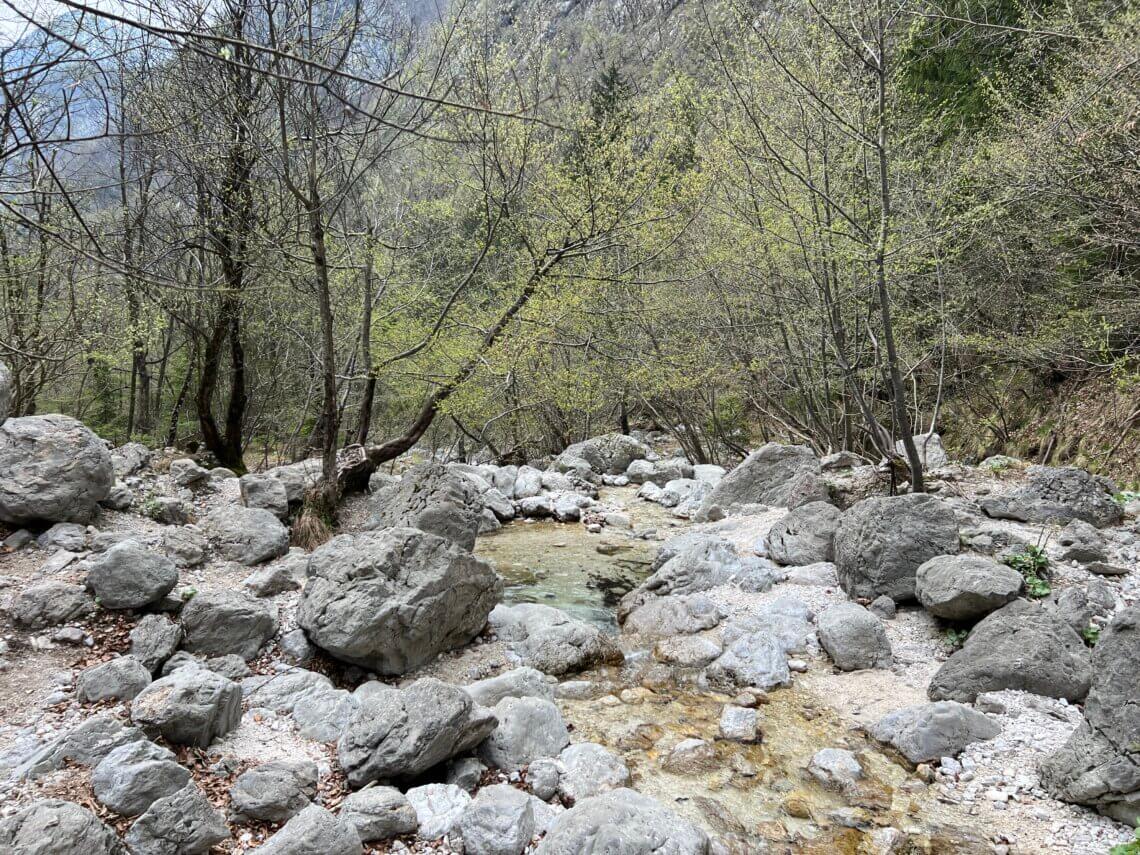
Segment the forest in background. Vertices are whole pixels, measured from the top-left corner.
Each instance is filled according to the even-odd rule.
[[[694,462],[728,460],[767,438],[896,458],[895,439],[935,429],[964,460],[1005,452],[1140,479],[1140,54],[1140,14],[1131,2],[831,0],[654,4],[458,2],[440,12],[370,0],[192,0],[95,8],[66,0],[51,20],[33,16],[0,54],[5,104],[0,136],[0,358],[14,371],[14,416],[58,411],[79,417],[108,440],[201,447],[235,470],[317,454],[334,473],[339,450],[359,444],[372,467],[418,444],[511,463],[556,452],[585,436],[642,425],[668,430]]]

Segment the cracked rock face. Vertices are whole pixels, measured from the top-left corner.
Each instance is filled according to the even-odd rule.
[[[1045,788],[1062,800],[1090,806],[1119,821],[1131,825],[1140,822],[1140,666],[1140,606],[1133,606],[1117,615],[1098,641],[1093,654],[1093,670],[1096,675],[1084,708],[1085,720],[1063,748],[1042,764],[1040,772]]]
[[[336,537],[311,554],[308,580],[298,609],[298,622],[312,642],[339,659],[391,675],[399,675],[431,660],[439,653],[465,644],[481,632],[501,594],[502,582],[490,565],[441,537],[412,528],[397,528]]]
[[[698,521],[708,520],[711,509],[718,508],[725,514],[730,514],[748,504],[788,507],[793,490],[802,489],[802,483],[796,483],[800,475],[819,475],[820,463],[813,451],[805,446],[789,446],[769,443],[748,456],[741,464],[723,476],[705,500],[697,516]]]
[[[1114,485],[1106,479],[1096,476],[1076,467],[1054,467],[1037,465],[1029,467],[1027,483],[1009,495],[982,499],[979,504],[987,516],[1041,524],[1065,524],[1074,519],[1079,519],[1099,528],[1118,524],[1123,516],[1123,508],[1113,499]]]
[[[439,464],[425,463],[411,469],[395,484],[376,493],[372,503],[373,514],[369,528],[412,527],[455,542],[461,549],[470,551],[474,548],[484,504],[478,490],[470,479]]]

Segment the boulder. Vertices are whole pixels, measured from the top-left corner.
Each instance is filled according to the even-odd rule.
[[[13,855],[122,855],[122,846],[114,831],[98,819],[94,813],[74,803],[52,798],[36,800],[0,821],[0,850]]]
[[[722,613],[717,605],[702,593],[685,596],[669,596],[652,598],[645,604],[632,611],[625,619],[622,627],[624,632],[641,634],[650,637],[666,637],[691,634],[715,627],[721,621]]]
[[[287,500],[291,504],[297,504],[303,501],[306,491],[315,486],[320,480],[322,476],[322,460],[318,458],[311,458],[305,460],[272,468],[264,473],[282,482],[286,489]]]
[[[650,461],[641,459],[633,461],[628,467],[625,473],[631,483],[637,484],[652,483],[662,487],[670,482],[681,479],[692,479],[694,474],[694,468],[685,458],[672,458],[663,460]]]
[[[256,850],[259,855],[361,855],[363,848],[360,838],[353,824],[342,816],[338,817],[319,805],[309,805],[293,817],[262,846]]]
[[[1090,807],[1127,825],[1140,824],[1140,707],[1137,703],[1140,692],[1140,606],[1134,605],[1118,613],[1101,635],[1093,651],[1093,671],[1095,676],[1084,707],[1084,720],[1062,748],[1043,763],[1039,770],[1043,786],[1056,798]]]
[[[248,508],[237,506],[216,509],[207,516],[203,524],[208,535],[215,541],[222,556],[228,560],[250,566],[282,556],[288,551],[289,535],[288,530],[274,514],[262,508]]]
[[[296,571],[307,567],[307,555],[295,563],[287,559],[258,569],[242,580],[242,585],[256,597],[272,597],[285,592],[301,588],[303,576]]]
[[[978,503],[987,516],[1040,524],[1066,524],[1074,519],[1081,519],[1099,528],[1116,525],[1123,519],[1123,509],[1113,498],[1114,488],[1111,482],[1075,467],[1029,466],[1027,482],[1009,495],[984,498]]]
[[[76,523],[56,523],[36,539],[39,549],[49,550],[60,549],[78,553],[84,551],[87,546],[87,531],[86,526]]]
[[[1089,653],[1081,638],[1056,611],[1041,604],[1024,600],[1016,600],[987,616],[973,628],[962,648],[955,652],[935,673],[927,691],[932,700],[973,701],[979,693],[1015,689],[1076,702],[1083,700],[1089,689],[1093,675]]]
[[[830,503],[831,499],[830,490],[827,482],[817,473],[804,471],[795,476],[789,483],[787,489],[786,507],[790,510],[794,510],[808,504],[817,503]]]
[[[111,453],[112,468],[116,477],[125,478],[136,474],[146,467],[151,461],[152,453],[150,449],[138,442],[130,442],[114,449]]]
[[[1060,557],[1062,561],[1073,561],[1083,564],[1108,560],[1107,542],[1104,536],[1096,527],[1081,519],[1073,518],[1058,535],[1058,545],[1063,548]]]
[[[757,711],[753,708],[727,704],[722,709],[718,725],[718,735],[720,739],[745,743],[752,743],[758,741],[760,736],[759,719]]]
[[[86,583],[102,607],[112,609],[138,609],[162,600],[174,587],[178,580],[178,570],[170,559],[146,548],[136,540],[128,539],[116,544],[90,561]]]
[[[191,667],[178,669],[152,683],[133,699],[131,710],[131,720],[151,736],[161,736],[169,742],[206,748],[215,737],[224,735],[237,727],[241,716],[241,688],[235,683],[209,670]]]
[[[999,608],[1017,597],[1022,587],[1023,579],[1020,573],[1008,566],[981,556],[963,554],[934,557],[920,565],[916,573],[915,590],[918,601],[934,616],[948,620],[961,621],[977,619]]]
[[[189,652],[206,656],[219,656],[235,654],[248,661],[256,657],[261,648],[277,631],[276,609],[251,595],[231,589],[220,588],[197,593],[182,609],[180,616],[184,636],[183,648]]]
[[[628,788],[622,788],[585,799],[558,816],[535,851],[536,855],[654,855],[709,855],[710,840],[704,831],[649,797]]]
[[[135,499],[133,491],[125,484],[117,479],[113,484],[106,497],[100,501],[100,506],[111,510],[122,511],[129,510],[134,503]]]
[[[416,812],[407,799],[397,788],[385,786],[374,786],[351,793],[341,802],[340,817],[355,827],[361,840],[365,842],[380,841],[412,833],[418,828]]]
[[[447,836],[457,825],[465,810],[471,802],[471,796],[464,790],[454,785],[436,783],[412,788],[407,791],[406,798],[415,811],[418,825],[417,837],[428,840],[435,840]]]
[[[517,471],[510,495],[516,500],[520,500],[537,497],[542,491],[542,472],[534,467],[523,465]]]
[[[488,768],[483,762],[474,757],[455,758],[447,764],[446,783],[453,784],[470,793],[478,789]],[[528,782],[530,782],[530,771],[528,771]]]
[[[593,625],[571,617],[559,609],[539,604],[524,603],[512,606],[498,605],[489,615],[489,624],[500,639],[508,643],[512,652],[525,664],[545,673],[560,676],[604,664],[617,664],[623,661],[623,655],[613,640]]]
[[[630,772],[625,762],[617,755],[600,745],[593,743],[578,743],[566,747],[558,756],[557,767],[559,772],[556,785],[558,794],[568,806],[604,792],[629,786],[631,779]]]
[[[458,829],[462,838],[465,855],[520,855],[530,842],[535,833],[535,821],[531,804],[531,797],[526,793],[507,784],[496,784],[481,789],[473,800],[464,810],[458,821]]]
[[[914,436],[913,441],[924,469],[935,469],[945,467],[950,460],[944,448],[939,434],[932,432]],[[896,443],[896,453],[906,460],[906,453],[904,443],[899,439]]]
[[[192,783],[174,793],[155,800],[144,814],[131,826],[124,839],[133,855],[206,855],[212,847],[231,837],[223,815],[214,808],[201,790]]]
[[[696,518],[700,521],[707,520],[713,508],[718,508],[722,514],[730,514],[749,504],[787,507],[791,488],[797,476],[805,473],[818,475],[820,471],[819,461],[811,450],[805,446],[785,445],[768,443],[748,456],[742,463],[722,477],[705,500]]]
[[[852,452],[844,450],[826,455],[821,459],[821,470],[826,471],[849,469],[859,466],[866,465],[867,461],[858,455]]]
[[[772,560],[784,565],[800,566],[833,561],[833,540],[841,515],[838,509],[826,502],[810,502],[794,509],[786,517],[771,528],[768,535],[768,553]]]
[[[496,676],[466,685],[464,689],[478,705],[489,708],[494,707],[498,702],[507,697],[539,697],[548,700],[554,700],[553,688],[541,671],[528,667],[520,667],[505,672]]]
[[[868,498],[858,502],[843,514],[834,537],[834,554],[841,585],[849,597],[872,599],[884,593],[898,603],[915,598],[915,574],[921,564],[935,556],[958,553],[959,547],[958,526],[952,509],[937,498],[924,494],[909,494],[897,496]]]
[[[158,672],[166,661],[174,654],[182,640],[182,628],[162,614],[150,614],[144,616],[130,632],[130,654],[141,662],[143,666],[152,673]]]
[[[0,522],[19,525],[39,521],[89,522],[115,482],[109,451],[103,441],[79,421],[64,415],[52,414],[10,418],[0,424]]]
[[[815,753],[809,762],[808,773],[826,787],[841,790],[845,790],[851,787],[864,777],[862,767],[855,755],[849,750],[834,748],[825,748]]]
[[[572,471],[576,461],[584,460],[589,466],[591,471],[599,474],[620,475],[626,472],[633,461],[646,458],[650,452],[648,446],[630,436],[617,433],[611,433],[592,438],[570,445],[556,458],[555,465],[561,469],[565,467]]]
[[[401,527],[419,529],[453,542],[461,549],[469,551],[473,549],[479,526],[483,505],[478,491],[470,479],[439,464],[428,462],[409,469],[400,482],[375,493],[371,502],[372,515],[368,526],[373,529]]]
[[[91,779],[92,789],[99,802],[118,814],[130,817],[142,814],[158,799],[172,795],[187,786],[191,780],[191,772],[177,763],[176,757],[171,751],[144,739],[114,748],[94,769]]]
[[[723,651],[722,644],[711,638],[693,635],[687,636],[666,637],[658,641],[653,647],[653,657],[656,661],[681,667],[699,668],[708,664],[720,656]]]
[[[875,668],[889,668],[893,660],[891,647],[881,621],[862,606],[848,601],[828,607],[817,617],[817,629],[821,645],[840,670],[847,671]]]
[[[279,519],[287,519],[289,511],[289,498],[284,482],[272,475],[249,473],[240,477],[239,484],[241,502],[248,508],[257,508],[267,510]]]
[[[94,599],[81,586],[55,581],[49,581],[30,586],[19,593],[8,611],[16,625],[29,630],[39,630],[80,619],[93,614],[96,608]]]
[[[360,698],[346,690],[331,689],[327,691],[307,693],[297,700],[292,709],[292,715],[300,733],[307,738],[326,743],[337,742],[360,705]]]
[[[336,657],[387,674],[401,674],[433,659],[439,653],[465,644],[481,632],[502,590],[502,582],[490,565],[446,539],[416,529],[396,528],[336,537],[312,553],[309,564],[310,578],[301,597],[297,620],[312,642]]]
[[[727,645],[723,653],[705,668],[706,677],[712,685],[728,689],[754,687],[767,691],[776,687],[789,685],[791,681],[790,671],[787,664],[787,655],[784,644],[769,632],[764,630],[740,635]]]
[[[470,751],[494,729],[497,721],[490,711],[476,705],[469,695],[461,689],[430,678],[421,678],[402,690],[383,691],[362,699],[337,745],[338,757],[351,785],[357,788],[374,780],[416,776],[455,755]]]
[[[184,568],[196,566],[203,562],[207,548],[207,540],[201,529],[194,525],[182,525],[165,527],[162,534],[163,550],[178,566]]]
[[[991,718],[964,705],[953,701],[921,704],[896,710],[882,718],[869,729],[870,735],[878,741],[891,744],[913,763],[929,762],[944,757],[956,757],[968,744],[993,738],[1001,732],[1001,726]]]
[[[232,806],[239,819],[276,823],[284,823],[310,805],[317,792],[318,774],[316,764],[307,760],[277,760],[264,763],[247,770],[237,777],[229,791]]]
[[[552,702],[541,698],[505,698],[492,709],[498,723],[479,748],[480,758],[490,766],[511,770],[524,766],[541,757],[556,757],[569,743],[569,733],[561,713]]]
[[[131,700],[151,682],[151,671],[132,655],[117,657],[103,663],[86,668],[76,678],[76,698],[82,702],[90,703],[108,700]]]
[[[168,472],[171,479],[177,486],[188,487],[204,485],[209,479],[210,472],[191,458],[176,458],[170,462]]]
[[[32,753],[15,771],[15,777],[31,777],[61,768],[69,762],[89,766],[95,765],[116,748],[146,738],[139,728],[126,726],[110,713],[101,713],[86,719],[74,727],[48,742]]]

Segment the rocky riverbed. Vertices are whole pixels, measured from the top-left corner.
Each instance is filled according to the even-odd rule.
[[[10,498],[0,570],[4,608],[0,681],[0,845],[16,853],[139,853],[572,852],[646,852],[854,852],[1102,853],[1130,838],[1140,796],[1126,775],[1137,724],[1137,508],[1086,474],[995,460],[976,468],[932,460],[931,497],[888,497],[877,470],[850,456],[819,460],[805,448],[767,445],[729,473],[671,457],[667,444],[610,436],[574,446],[544,468],[428,464],[374,478],[372,492],[345,500],[337,538],[310,553],[288,546],[286,525],[315,469],[305,463],[246,478],[131,446],[108,455],[114,476],[50,500],[83,523],[24,522]],[[99,469],[98,448],[68,425],[84,444],[83,466]],[[67,467],[54,450],[38,465]],[[24,439],[23,466],[38,458]]]

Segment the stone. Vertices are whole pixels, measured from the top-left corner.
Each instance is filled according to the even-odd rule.
[[[84,669],[76,678],[76,698],[82,702],[91,703],[108,700],[131,700],[151,682],[151,672],[135,657],[128,655],[117,657],[106,662]]]
[[[84,720],[74,727],[37,749],[15,771],[15,777],[31,777],[61,768],[69,762],[90,766],[95,765],[116,748],[146,738],[139,728],[126,726],[110,713],[100,713]]]
[[[111,456],[112,467],[115,475],[120,478],[125,478],[136,474],[149,465],[153,454],[150,449],[138,442],[130,442],[112,450]]]
[[[183,487],[199,486],[205,483],[209,478],[209,471],[201,466],[194,460],[190,458],[176,458],[170,462],[168,473],[171,479],[176,485]]]
[[[1073,518],[1062,530],[1058,536],[1058,545],[1063,548],[1059,560],[1083,563],[1108,560],[1107,542],[1104,536],[1096,527],[1081,519]]]
[[[954,701],[941,701],[902,708],[883,717],[869,729],[870,736],[879,741],[890,744],[899,751],[912,763],[930,762],[945,756],[955,757],[969,744],[994,738],[1002,731],[1000,725],[986,715]]]
[[[682,741],[672,748],[662,761],[662,766],[665,770],[676,774],[691,775],[709,771],[717,766],[718,761],[714,746],[708,741],[695,738],[689,738]]]
[[[61,549],[73,552],[81,552],[86,549],[87,539],[87,531],[86,526],[76,523],[68,523],[56,523],[37,538],[37,545],[43,550]]]
[[[897,615],[897,608],[895,602],[889,597],[885,595],[880,595],[873,600],[867,608],[874,615],[882,620],[893,620]]]
[[[979,504],[984,513],[993,518],[1012,519],[1031,523],[1064,525],[1075,519],[1081,519],[1099,528],[1117,525],[1123,517],[1123,510],[1113,497],[1115,490],[1111,482],[1075,467],[1030,466],[1026,483],[1008,495],[982,498]]]
[[[36,800],[0,821],[0,850],[13,855],[122,855],[122,847],[114,831],[98,819],[94,813],[74,803],[52,798]]]
[[[162,533],[163,550],[175,563],[179,567],[186,568],[200,565],[204,560],[207,548],[207,540],[201,529],[193,525],[167,526]]]
[[[1094,678],[1084,706],[1084,719],[1063,747],[1041,764],[1039,771],[1043,787],[1055,797],[1065,801],[1088,806],[1126,825],[1137,825],[1140,821],[1140,706],[1135,702],[1140,696],[1140,671],[1136,664],[1140,659],[1140,606],[1133,605],[1120,611],[1103,631],[1092,653]]]
[[[384,691],[362,699],[337,744],[338,757],[351,785],[358,787],[375,780],[416,776],[456,755],[466,753],[483,741],[496,725],[496,718],[491,712],[475,704],[469,695],[461,689],[431,678],[421,678],[402,690]]]
[[[206,656],[219,656],[235,654],[248,661],[254,658],[267,641],[273,637],[277,629],[276,609],[243,592],[221,588],[198,592],[182,609],[180,617],[184,635],[183,648],[189,652]]]
[[[374,786],[350,794],[341,802],[340,817],[355,827],[362,842],[382,841],[415,832],[418,826],[416,812],[404,795],[394,787]]]
[[[91,779],[92,788],[97,800],[116,813],[130,817],[142,814],[157,800],[174,794],[191,782],[191,772],[177,763],[176,757],[171,751],[144,739],[113,748],[94,768]]]
[[[9,613],[17,626],[31,630],[39,630],[84,618],[94,613],[96,607],[94,600],[81,586],[55,581],[49,581],[30,586],[19,593],[10,608]]]
[[[306,693],[293,704],[292,715],[302,736],[320,742],[330,743],[335,742],[341,737],[360,705],[360,698],[344,690],[332,689],[327,691]]]
[[[1129,571],[1128,566],[1109,564],[1111,563],[1100,561],[1093,561],[1085,565],[1085,569],[1089,572],[1102,576],[1121,576],[1126,575]]]
[[[727,645],[725,651],[705,668],[706,679],[714,685],[730,689],[752,687],[767,690],[780,686],[790,685],[791,679],[785,646],[769,632],[763,630],[752,633],[742,634]]]
[[[626,763],[617,755],[600,745],[593,743],[577,743],[566,747],[558,756],[557,766],[559,770],[557,781],[557,791],[565,804],[570,805],[610,790],[630,786],[631,776]]]
[[[834,563],[824,562],[795,567],[788,567],[785,581],[792,584],[815,587],[839,587],[837,570]]]
[[[840,670],[848,671],[873,668],[888,668],[893,660],[891,648],[881,621],[862,606],[849,602],[834,605],[827,608],[817,618],[817,629],[821,645]]]
[[[266,509],[279,519],[287,519],[289,511],[289,499],[285,485],[280,479],[271,475],[250,473],[240,477],[239,482],[241,501],[248,508]]]
[[[172,743],[204,748],[216,737],[225,735],[237,727],[241,716],[241,688],[235,683],[209,670],[197,668],[181,668],[153,682],[134,698],[131,708],[132,721],[152,736],[160,736]]]
[[[229,791],[233,808],[239,819],[277,823],[283,823],[299,813],[311,803],[317,794],[318,774],[316,764],[307,760],[278,760],[264,763],[247,770],[237,777]]]
[[[336,537],[312,553],[309,564],[309,577],[298,608],[297,621],[312,642],[337,658],[395,676],[430,661],[439,653],[465,644],[481,632],[502,590],[502,582],[491,566],[445,539],[416,529],[397,528]]]
[[[463,843],[465,855],[520,855],[535,834],[535,823],[530,795],[507,784],[495,784],[482,789],[464,810],[457,824]]]
[[[936,469],[944,467],[948,464],[949,459],[938,433],[933,432],[914,436],[913,441],[924,470]],[[906,453],[904,443],[899,439],[896,443],[896,453],[906,460]]]
[[[730,514],[749,504],[786,507],[792,486],[797,476],[805,473],[819,475],[819,461],[809,447],[768,443],[748,456],[741,464],[723,476],[705,499],[696,517],[698,521],[710,520],[710,510],[718,507],[723,514]]]
[[[706,665],[720,656],[723,651],[723,645],[714,639],[696,635],[664,638],[658,641],[653,648],[653,656],[656,661],[682,667],[700,668]]]
[[[915,599],[915,574],[921,564],[933,557],[957,553],[959,549],[958,525],[950,507],[937,498],[924,494],[909,494],[900,496],[874,497],[857,502],[843,514],[834,538],[834,552],[840,583],[849,597],[870,599],[885,594],[898,603]]]
[[[794,510],[808,504],[819,503],[830,503],[831,499],[830,490],[827,482],[817,473],[804,471],[794,476],[789,483],[787,489],[786,505],[789,510]]]
[[[704,831],[649,797],[628,788],[622,788],[585,799],[558,816],[535,851],[535,855],[584,855],[588,853],[612,855],[708,855],[712,851],[708,836]]]
[[[496,725],[479,747],[479,757],[490,766],[509,770],[525,766],[537,758],[557,756],[569,743],[569,732],[561,713],[552,702],[541,698],[528,697],[524,698],[505,698],[493,708]]]
[[[337,817],[324,808],[317,805],[309,805],[294,816],[263,845],[256,850],[259,855],[361,855],[363,848],[359,835],[354,825],[343,816]]]
[[[477,490],[469,479],[439,464],[428,462],[409,469],[400,482],[374,494],[371,504],[373,513],[369,523],[369,528],[415,528],[453,542],[462,550],[472,551],[478,531],[483,503]]]
[[[140,662],[151,673],[157,673],[168,658],[174,654],[182,640],[182,628],[167,617],[159,614],[149,614],[142,617],[130,632],[130,654]]]
[[[568,446],[555,460],[555,468],[576,470],[576,461],[585,461],[591,472],[599,474],[620,475],[625,473],[633,461],[646,458],[650,452],[648,446],[631,436],[617,433],[612,433],[591,438]]]
[[[298,628],[283,634],[278,644],[282,654],[295,663],[303,663],[308,661],[314,656],[314,648],[309,642],[304,630]]]
[[[662,486],[679,479],[692,479],[694,474],[693,466],[686,460],[682,458],[672,458],[670,459],[651,461],[640,459],[631,462],[625,473],[631,483],[637,484],[652,483]]]
[[[468,793],[455,785],[435,783],[412,788],[405,793],[406,797],[416,813],[418,827],[417,836],[423,839],[434,840],[447,836],[457,825],[472,799]]]
[[[89,523],[114,483],[110,454],[102,440],[79,421],[64,415],[52,414],[10,418],[0,424],[0,522],[17,525],[40,521]]]
[[[859,466],[866,465],[866,461],[858,455],[849,451],[840,451],[823,456],[820,462],[821,470],[826,471],[849,469]]]
[[[1051,608],[1026,600],[1016,600],[987,616],[973,628],[962,647],[945,662],[934,675],[927,691],[931,700],[973,701],[979,693],[1012,689],[1079,702],[1085,698],[1093,677],[1089,652],[1079,635]]]
[[[527,667],[521,667],[504,672],[499,675],[466,685],[464,689],[478,705],[489,708],[494,707],[498,702],[507,697],[537,697],[552,701],[554,697],[553,687],[548,683],[544,674],[536,669]]]
[[[280,466],[267,470],[265,474],[280,480],[285,485],[288,502],[292,504],[298,504],[302,502],[306,491],[313,487],[320,481],[322,474],[322,460],[318,457],[304,460],[294,463]]]
[[[616,643],[596,626],[574,618],[559,609],[539,604],[522,603],[513,606],[499,605],[489,614],[488,623],[500,639],[508,643],[511,651],[527,665],[545,673],[557,676],[573,673],[603,664],[620,664],[624,657]]]
[[[538,798],[544,801],[550,800],[557,794],[559,781],[563,768],[557,758],[539,758],[528,765],[526,772],[526,783],[531,792]],[[483,763],[479,763],[483,770],[487,768]],[[457,781],[451,781],[449,776],[449,782],[458,783]]]
[[[136,540],[129,539],[116,544],[90,561],[86,584],[96,597],[100,605],[109,609],[138,609],[159,601],[173,589],[178,580],[178,571],[171,560],[146,548]]]
[[[205,855],[215,845],[231,838],[224,818],[211,804],[203,792],[195,785],[191,783],[174,793],[156,800],[131,826],[124,839],[133,855]]]
[[[825,748],[815,753],[809,762],[808,773],[826,787],[842,790],[850,788],[865,776],[857,757],[851,751],[836,748]]]
[[[656,597],[629,613],[622,625],[623,631],[653,637],[668,637],[691,634],[715,627],[721,621],[722,613],[717,605],[702,593],[685,596],[672,596]]]
[[[289,533],[280,520],[270,511],[260,508],[236,507],[218,508],[207,515],[203,523],[205,530],[217,546],[222,556],[228,560],[251,566],[282,556],[288,551]]]
[[[760,733],[757,709],[738,706],[729,704],[724,706],[719,719],[718,734],[721,739],[745,743],[750,743],[758,741]]]
[[[291,713],[298,701],[310,694],[320,694],[335,691],[331,682],[325,675],[301,668],[287,668],[270,675],[259,675],[242,680],[242,691],[251,706],[264,707],[279,713]]]
[[[122,481],[116,480],[107,494],[99,503],[101,507],[118,511],[125,511],[130,509],[134,503],[135,499],[133,491]]]
[[[152,496],[145,501],[140,509],[146,516],[164,525],[181,526],[189,523],[192,509],[189,503],[176,496],[160,496]]]
[[[542,490],[542,472],[534,467],[524,465],[517,470],[511,493],[512,497],[516,500],[520,500],[538,497]]]
[[[1019,572],[1008,566],[981,556],[962,554],[958,555],[937,556],[921,564],[916,572],[915,590],[918,601],[933,615],[947,620],[962,621],[977,619],[999,608],[1017,597],[1023,585],[1023,578]]]
[[[830,503],[818,501],[799,506],[771,528],[767,537],[769,557],[780,564],[801,566],[833,561],[833,539],[842,513]]]

